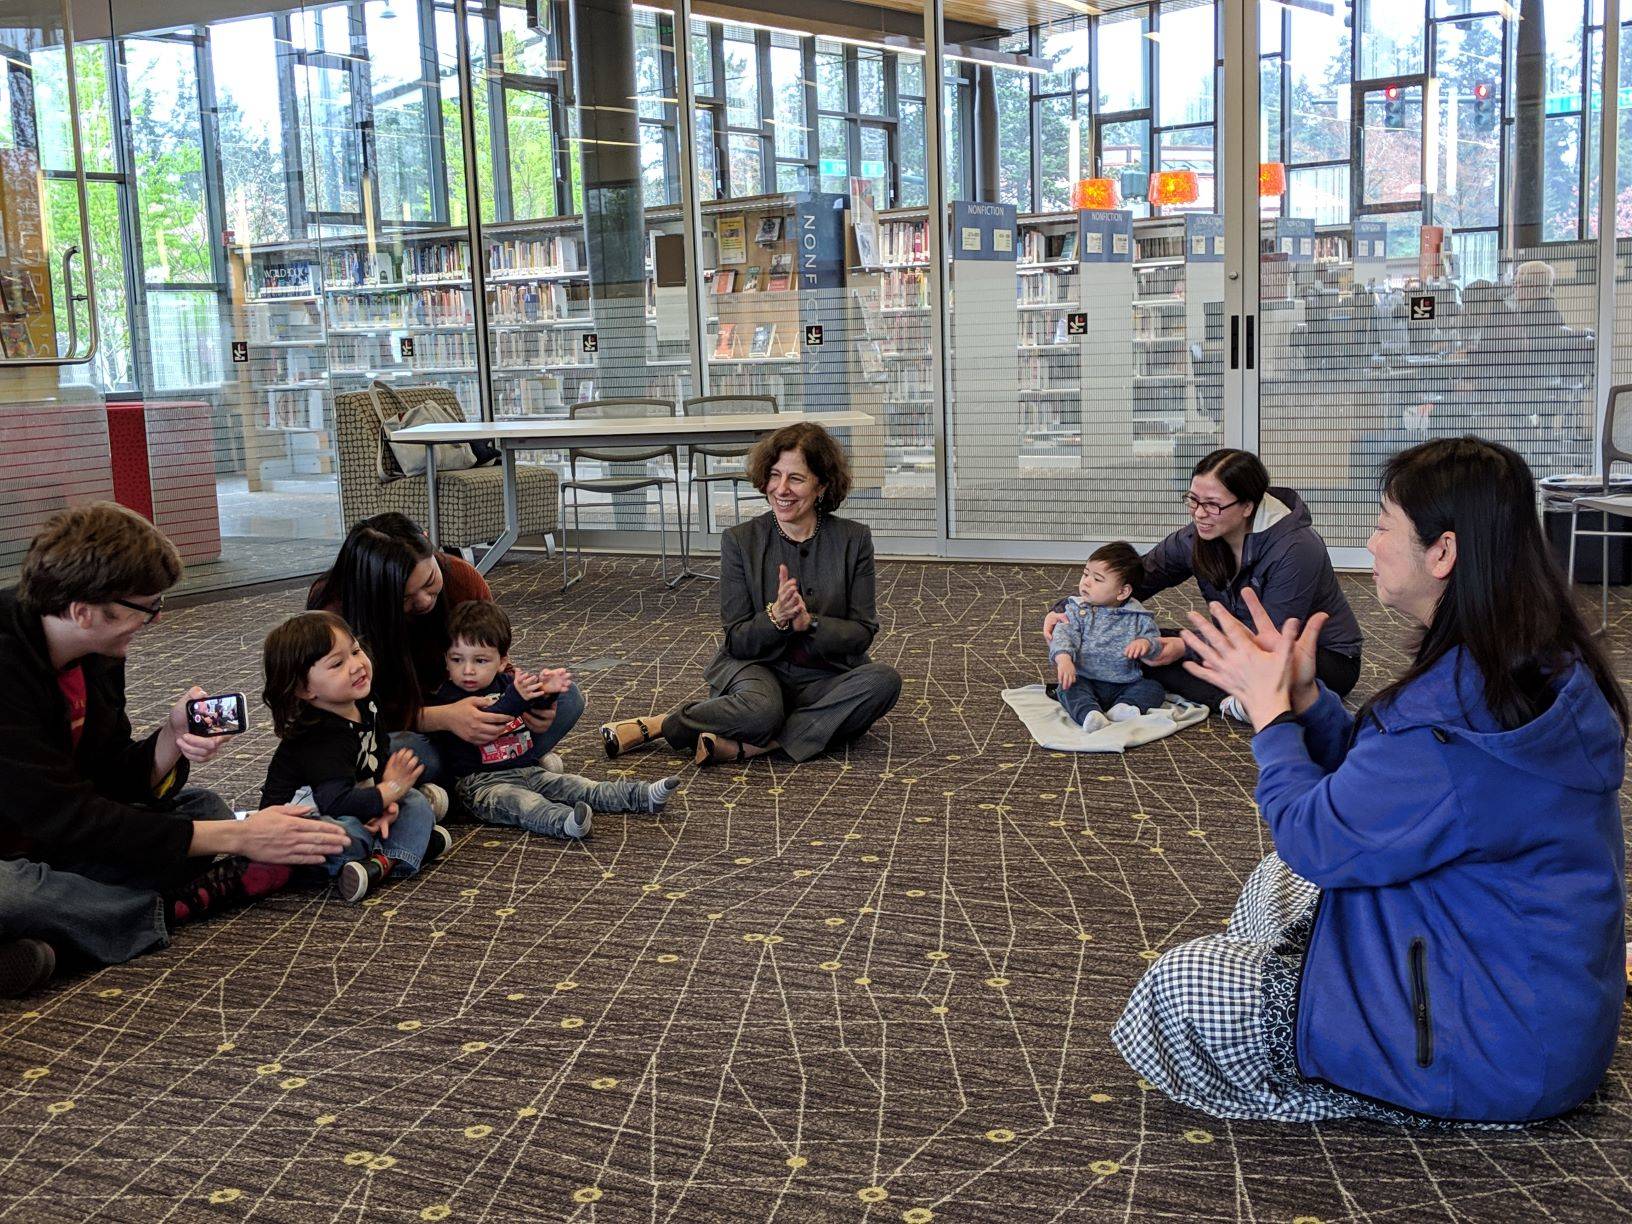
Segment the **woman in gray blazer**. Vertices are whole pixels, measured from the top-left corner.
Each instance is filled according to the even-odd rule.
[[[724,642],[705,673],[710,695],[662,716],[625,719],[601,727],[609,758],[661,737],[703,765],[744,760],[779,748],[798,762],[857,737],[894,706],[902,683],[893,667],[870,661],[867,652],[877,631],[874,558],[869,527],[833,514],[852,486],[848,458],[836,440],[821,426],[807,422],[786,426],[757,443],[747,462],[748,479],[768,498],[770,511],[723,534],[720,589]]]

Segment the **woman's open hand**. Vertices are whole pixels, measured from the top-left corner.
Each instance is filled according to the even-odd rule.
[[[1045,641],[1051,643],[1053,630],[1059,624],[1067,620],[1065,613],[1051,611],[1045,617],[1042,630]]]
[[[1198,613],[1190,613],[1193,628],[1182,632],[1184,642],[1200,659],[1184,663],[1190,673],[1224,690],[1241,702],[1257,731],[1288,710],[1299,713],[1313,704],[1318,691],[1315,685],[1315,664],[1319,633],[1327,617],[1319,612],[1302,628],[1296,618],[1290,618],[1279,628],[1273,625],[1255,593],[1249,589],[1242,594],[1255,623],[1250,630],[1217,602],[1210,604],[1215,624]]]

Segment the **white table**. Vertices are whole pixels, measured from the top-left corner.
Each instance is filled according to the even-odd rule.
[[[476,567],[485,574],[513,547],[520,535],[515,455],[522,450],[598,448],[614,445],[640,447],[747,444],[788,425],[809,421],[837,432],[874,425],[874,417],[858,411],[831,413],[767,413],[686,417],[587,418],[513,418],[500,421],[418,425],[391,433],[391,441],[427,446],[428,530],[433,546],[439,545],[436,444],[482,441],[493,442],[501,452],[505,529]],[[683,555],[689,563],[689,543],[682,532]],[[683,561],[683,575],[693,576],[687,563]]]

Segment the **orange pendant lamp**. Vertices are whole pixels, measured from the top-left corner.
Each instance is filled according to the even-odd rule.
[[[1286,164],[1279,162],[1260,163],[1259,186],[1260,197],[1279,197],[1285,194],[1287,186]]]
[[[1114,180],[1110,178],[1086,178],[1074,183],[1072,190],[1072,205],[1075,210],[1108,210],[1117,208],[1117,188]]]
[[[1196,172],[1188,170],[1163,170],[1153,175],[1150,182],[1149,201],[1154,206],[1171,206],[1195,203],[1199,198],[1199,180]]]

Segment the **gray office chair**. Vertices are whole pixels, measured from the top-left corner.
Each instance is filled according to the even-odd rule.
[[[743,461],[752,449],[751,445],[716,444],[712,445],[693,444],[688,446],[688,476],[691,489],[695,494],[703,531],[709,531],[709,496],[714,483],[729,483],[732,488],[734,522],[742,522],[741,507],[744,486],[750,491],[751,499],[760,497],[747,475]],[[682,413],[687,417],[779,413],[778,399],[772,395],[722,394],[690,397],[682,401]],[[690,530],[685,530],[687,569],[696,576],[717,580],[719,575],[691,570],[689,563]],[[712,461],[725,461],[717,466]]]
[[[1611,537],[1624,538],[1632,537],[1632,529],[1610,530],[1609,516],[1632,520],[1632,493],[1615,493],[1612,467],[1616,463],[1632,464],[1632,384],[1620,384],[1609,388],[1601,442],[1601,468],[1603,479],[1601,490],[1571,499],[1571,528],[1569,558],[1569,581],[1574,584],[1577,541],[1578,536],[1596,536],[1602,539],[1601,574],[1601,614],[1600,633],[1607,627],[1609,571],[1608,541]],[[1602,530],[1592,530],[1579,528],[1579,515],[1584,510],[1602,514]],[[1624,413],[1620,410],[1624,401],[1627,409]]]
[[[684,540],[684,515],[678,479],[678,445],[652,447],[630,446],[568,448],[569,478],[560,483],[564,507],[567,491],[572,490],[573,533],[578,568],[576,574],[569,572],[568,549],[563,545],[563,591],[582,579],[588,571],[581,552],[580,491],[605,493],[611,495],[657,487],[663,580],[671,588],[679,582],[685,570],[671,578],[668,571],[667,526],[663,504],[663,487],[670,486],[674,489],[678,528]],[[620,419],[674,416],[676,407],[673,400],[650,398],[625,398],[588,401],[570,406],[571,419]],[[610,465],[641,464],[635,471],[617,471],[610,468],[607,476],[579,478],[578,467],[579,460],[590,460]],[[670,473],[662,474],[660,461],[667,457]],[[659,461],[657,470],[651,469],[653,460]]]

